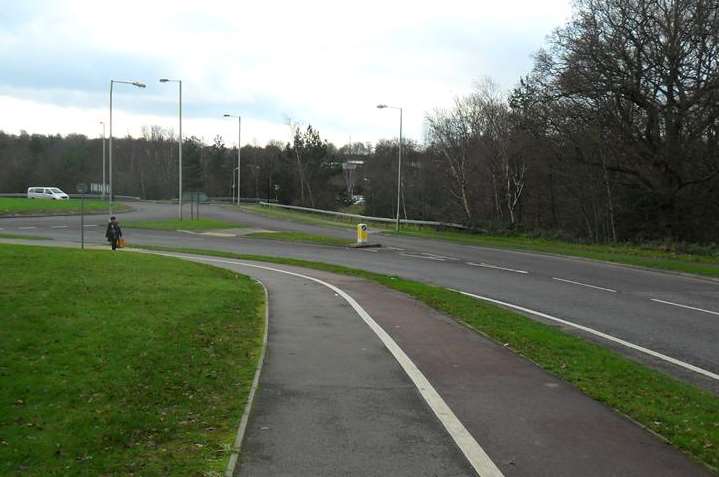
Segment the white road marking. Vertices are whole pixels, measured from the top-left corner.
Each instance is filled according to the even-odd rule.
[[[458,258],[446,256],[439,255],[428,252],[420,252],[423,254],[429,257],[433,257],[439,259],[449,260],[454,261],[459,260]]]
[[[534,315],[572,327],[576,328],[594,335],[654,357],[695,372],[719,381],[719,375],[707,370],[640,346],[594,329],[565,320],[537,311],[516,305],[486,297],[459,290],[452,290],[459,293],[478,299],[486,301]]]
[[[712,311],[704,309],[691,306],[685,305],[653,298],[650,298],[651,301],[679,307],[696,311],[702,312],[719,316],[719,312]]]
[[[514,269],[497,266],[492,265],[484,263],[476,264],[478,263],[469,262],[465,262],[467,263],[467,265],[486,268],[502,270],[517,273],[524,274],[528,274],[528,271]]]
[[[358,249],[366,252],[377,253],[380,251],[378,249],[374,248],[360,248]]]
[[[338,287],[313,277],[285,270],[236,261],[201,257],[191,257],[172,254],[158,253],[158,255],[180,258],[231,264],[250,267],[272,271],[302,278],[318,283],[330,289],[347,301],[350,305],[372,330],[394,357],[417,388],[420,393],[477,473],[483,477],[504,477],[501,472],[479,444],[469,432],[423,374],[399,346],[352,297]]]
[[[91,225],[85,224],[84,227],[97,227],[96,223],[95,225]]]
[[[403,251],[406,249],[395,247],[386,247],[388,250]]]
[[[51,226],[52,229],[56,229],[67,228],[69,227],[66,225],[62,225],[60,226]]]
[[[556,277],[552,277],[554,281],[555,280],[559,281],[573,284],[586,287],[592,288],[609,292],[614,293],[616,293],[616,290],[597,286],[589,284],[574,281],[560,278]]]
[[[18,227],[19,230],[26,230],[35,229],[38,227],[34,226],[27,226],[25,227]]]
[[[401,253],[398,255],[414,258],[426,259],[438,261],[445,261],[445,259],[443,258],[436,257],[423,255],[419,255],[408,253]]]

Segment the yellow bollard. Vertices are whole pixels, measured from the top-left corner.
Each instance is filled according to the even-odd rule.
[[[363,244],[367,243],[368,235],[367,229],[367,225],[365,224],[358,224],[357,227],[357,244]]]

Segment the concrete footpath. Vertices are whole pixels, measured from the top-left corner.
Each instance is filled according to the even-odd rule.
[[[346,300],[328,288],[303,278],[215,259],[209,262],[255,277],[267,286],[270,296],[269,348],[235,476],[319,475],[477,475],[465,457],[396,360]],[[276,268],[315,277],[332,284],[350,295],[394,340],[421,371],[504,476],[710,476],[706,470],[637,425],[522,358],[407,296],[359,279],[310,270],[256,262],[258,266]]]

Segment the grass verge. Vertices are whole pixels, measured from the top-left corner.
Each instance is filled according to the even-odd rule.
[[[82,251],[29,246],[1,245],[0,254],[0,475],[222,475],[259,356],[264,318],[264,296],[261,287],[248,278],[220,269],[161,257],[136,254]]]
[[[40,214],[53,215],[80,214],[81,210],[81,199],[59,200],[50,200],[19,198],[12,198],[2,197],[0,200],[0,216],[9,215],[42,215]],[[84,205],[85,213],[101,213],[107,211],[107,203],[100,200],[86,199]],[[116,213],[131,210],[129,206],[119,203],[113,203],[113,209]]]
[[[302,232],[259,232],[246,235],[244,237],[263,239],[285,241],[292,241],[332,246],[338,246],[343,247],[348,246],[352,241],[348,239],[342,239],[333,237],[306,233]]]
[[[30,235],[17,234],[7,233],[0,233],[0,238],[6,239],[10,239],[33,240],[53,240],[49,237],[45,237]]]
[[[229,252],[181,248],[144,246],[149,249],[201,254],[298,266],[363,278],[402,292],[468,325],[477,331],[506,346],[555,375],[574,385],[589,396],[610,406],[663,437],[670,443],[713,471],[719,474],[719,397],[629,359],[615,352],[577,336],[564,333],[560,329],[535,321],[524,316],[443,288],[404,279],[336,265],[297,259],[237,254]]]
[[[120,225],[129,228],[160,230],[167,230],[171,231],[180,230],[201,231],[219,229],[241,228],[244,225],[208,218],[193,220],[188,219],[180,221],[179,219],[168,219],[149,221],[125,221]]]
[[[715,257],[705,255],[678,253],[664,249],[625,244],[610,245],[598,244],[584,244],[531,237],[524,235],[494,235],[445,230],[441,231],[432,228],[403,225],[402,230],[398,233],[385,223],[372,223],[373,228],[383,230],[384,234],[448,241],[461,244],[571,256],[621,264],[719,278],[719,260]],[[274,218],[318,225],[330,225],[344,227],[350,227],[357,223],[358,219],[325,216],[292,210],[277,209],[255,205],[242,207],[244,210]]]

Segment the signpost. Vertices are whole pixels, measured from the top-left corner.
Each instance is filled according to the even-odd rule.
[[[87,191],[87,186],[84,182],[77,185],[77,192],[81,194],[81,247],[84,251],[84,201],[85,195]]]

